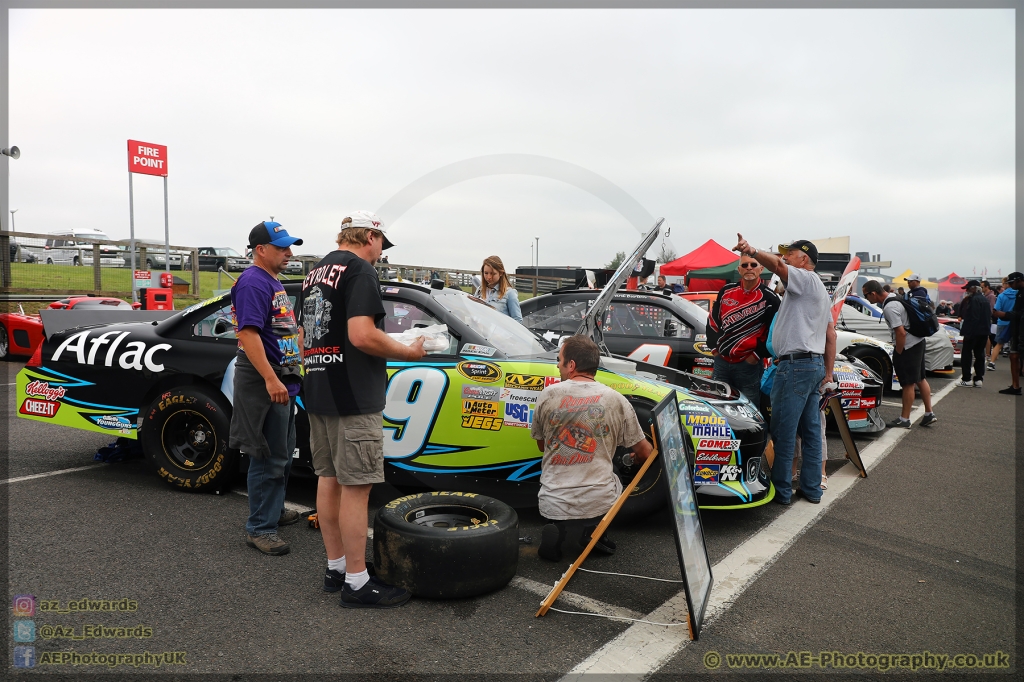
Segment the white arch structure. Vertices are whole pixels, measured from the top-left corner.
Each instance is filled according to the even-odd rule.
[[[645,234],[656,220],[640,203],[621,188],[605,178],[580,166],[553,158],[528,154],[493,154],[466,159],[442,167],[424,175],[401,189],[381,206],[376,212],[387,225],[392,225],[407,211],[424,199],[441,190],[464,181],[492,175],[516,174],[550,178],[564,182],[589,193],[602,201],[621,215],[641,234]]]

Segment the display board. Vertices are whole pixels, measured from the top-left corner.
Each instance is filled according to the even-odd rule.
[[[840,433],[846,452],[846,458],[851,459],[859,471],[859,475],[863,478],[867,477],[866,469],[861,459],[860,454],[849,427],[844,410],[842,408],[840,396],[830,398],[826,410],[826,415],[832,417]]]
[[[657,443],[662,455],[662,464],[667,476],[674,519],[675,538],[688,606],[691,638],[697,640],[713,583],[711,564],[707,551],[693,485],[693,463],[688,457],[688,441],[682,430],[676,392],[672,391],[654,408],[653,415]]]

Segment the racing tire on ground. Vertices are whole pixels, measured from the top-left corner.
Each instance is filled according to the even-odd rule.
[[[0,360],[5,360],[8,358],[9,350],[9,339],[6,327],[2,324],[0,324]]]
[[[660,456],[653,462],[618,512],[614,520],[627,523],[641,520],[661,510],[668,504],[669,496],[667,477],[664,472]],[[613,468],[625,489],[640,470],[642,462],[635,462],[629,466],[623,466],[622,457],[632,451],[619,447],[613,457]],[[642,403],[630,401],[637,416],[641,428],[650,440],[652,408]]]
[[[155,471],[167,484],[184,490],[202,492],[221,492],[229,486],[236,467],[237,454],[228,447],[230,413],[222,397],[211,390],[193,386],[182,386],[166,391],[156,398],[144,414],[140,434],[140,440],[146,457],[154,467]]]
[[[881,349],[867,348],[854,348],[847,352],[845,350],[842,354],[858,359],[879,376],[886,390],[892,390],[892,385],[893,369],[891,361],[886,354]]]
[[[504,587],[516,573],[519,554],[518,516],[513,508],[496,499],[471,493],[445,492],[425,492],[398,498],[378,509],[374,523],[374,564],[378,576],[386,582],[406,589],[416,596],[437,599],[466,598],[490,592]]]

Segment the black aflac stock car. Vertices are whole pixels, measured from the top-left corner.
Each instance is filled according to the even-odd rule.
[[[536,504],[541,458],[529,431],[539,391],[558,380],[555,345],[462,291],[395,282],[380,283],[386,311],[383,330],[395,334],[420,326],[447,325],[450,346],[415,362],[389,362],[384,426],[386,480],[400,487],[460,490],[490,495],[514,505]],[[158,322],[129,322],[73,328],[52,332],[17,378],[19,417],[139,439],[155,470],[167,483],[188,490],[220,490],[244,460],[228,447],[236,342],[227,294],[199,303]],[[655,365],[607,357],[596,379],[622,393],[634,406],[642,425],[649,422],[650,409],[671,390],[677,390],[681,420],[691,437],[691,460],[702,506],[745,508],[768,502],[774,494],[762,456],[767,434],[760,415],[726,386]],[[626,516],[641,516],[667,504],[661,467],[651,467],[624,510]],[[305,412],[299,409],[294,474],[313,474]],[[636,469],[622,462],[618,454],[614,463],[622,480],[630,480]],[[298,295],[300,283],[284,285],[290,297]]]

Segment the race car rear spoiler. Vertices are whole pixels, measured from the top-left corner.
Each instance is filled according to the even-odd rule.
[[[153,310],[149,311],[124,309],[100,310],[92,308],[85,310],[40,309],[40,316],[43,324],[45,337],[49,339],[53,334],[79,327],[134,322],[153,322],[163,320],[174,315],[178,311],[168,310]]]

